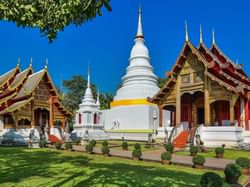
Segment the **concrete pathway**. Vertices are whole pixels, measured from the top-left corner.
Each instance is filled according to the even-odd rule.
[[[230,163],[235,163],[235,160],[222,159],[212,158],[206,158],[206,161],[204,167],[210,169],[224,170],[225,166]],[[142,160],[146,161],[155,162],[161,162],[161,153],[165,151],[163,150],[154,150],[150,151],[146,151],[142,153]],[[192,156],[187,156],[177,155],[173,154],[171,162],[174,164],[179,165],[188,166],[193,167]],[[115,149],[114,148],[110,148],[110,155],[115,156],[113,157],[118,157],[130,159],[132,158],[132,151]],[[94,152],[98,154],[102,154],[101,149],[102,148],[96,147],[95,147],[93,151]],[[77,146],[77,149],[73,148],[77,151],[85,151],[83,147],[84,146]]]

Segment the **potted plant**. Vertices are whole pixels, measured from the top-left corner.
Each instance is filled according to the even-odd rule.
[[[224,154],[224,148],[222,147],[216,147],[215,149],[216,157],[219,158],[223,158]]]
[[[66,150],[72,150],[73,146],[71,142],[66,142],[64,146]]]
[[[141,149],[134,149],[132,153],[132,156],[133,160],[139,160],[141,158],[142,154]]]
[[[85,147],[86,152],[90,153],[91,155],[93,152],[93,148],[94,148],[92,144],[87,144]]]
[[[242,174],[246,175],[250,175],[249,174],[250,160],[248,158],[244,157],[240,157],[236,159],[236,164],[240,166],[241,168],[241,170]]]
[[[227,181],[230,184],[237,184],[238,182],[238,180],[241,175],[241,171],[240,167],[236,164],[228,164],[225,168],[224,172],[225,176],[226,183]]]
[[[125,140],[124,142],[123,140],[122,145],[123,150],[128,150],[128,144]]]
[[[190,148],[190,152],[191,156],[196,156],[199,150],[198,146],[191,146]]]
[[[194,156],[192,160],[194,164],[194,167],[199,169],[203,169],[204,168],[205,158],[201,155],[198,155]]]
[[[174,148],[173,144],[169,143],[168,142],[165,146],[166,151],[172,154],[174,149]]]
[[[217,174],[213,172],[208,172],[204,173],[201,177],[200,182],[200,186],[203,187],[222,187],[223,185],[223,181],[221,177]]]
[[[56,149],[60,150],[62,145],[61,141],[57,141],[55,144]]]
[[[172,157],[172,155],[168,152],[163,152],[161,155],[161,160],[162,164],[169,164]]]
[[[109,156],[110,150],[108,146],[103,146],[102,149],[101,149],[104,156]]]

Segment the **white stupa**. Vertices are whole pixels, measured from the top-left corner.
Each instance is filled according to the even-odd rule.
[[[156,125],[158,124],[158,107],[155,105],[147,101],[147,97],[152,97],[159,91],[159,87],[157,85],[157,76],[153,72],[153,68],[150,64],[150,59],[148,50],[144,43],[144,38],[142,30],[142,19],[141,17],[142,13],[140,8],[139,12],[138,27],[137,33],[135,39],[135,43],[132,49],[129,60],[129,65],[127,68],[126,75],[122,77],[122,82],[121,86],[118,90],[111,105],[111,109],[106,111],[105,112],[105,129],[109,131],[111,138],[119,138],[123,137],[127,139],[137,139],[144,139],[145,137],[143,133],[151,132],[155,129],[157,129]]]
[[[88,69],[88,78],[87,89],[86,89],[84,97],[81,104],[79,105],[79,109],[76,114],[75,119],[74,129],[72,133],[72,135],[76,135],[77,138],[88,139],[93,139],[100,140],[109,139],[109,136],[105,133],[103,129],[104,129],[103,114],[101,110],[100,111],[99,92],[97,97],[97,101],[94,100],[90,84],[90,72]]]

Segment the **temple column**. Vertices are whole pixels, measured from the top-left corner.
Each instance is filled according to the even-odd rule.
[[[62,124],[62,128],[65,132],[66,122],[66,117],[64,117],[63,120]]]
[[[240,124],[242,128],[245,128],[245,103],[244,98],[240,98],[240,113],[241,111],[240,118],[241,124]]]
[[[53,98],[52,95],[49,99],[50,109],[50,115],[49,122],[50,128],[53,128],[54,126],[54,113],[53,102]]]
[[[180,88],[181,78],[182,77],[178,76],[176,84],[176,124],[177,126],[181,124],[181,99]]]
[[[211,122],[210,115],[210,109],[209,90],[210,90],[209,87],[209,81],[207,76],[205,76],[205,81],[204,96],[204,111],[205,115],[204,113],[205,121],[204,119],[205,125],[206,126],[210,126]]]
[[[231,99],[230,100],[230,120],[231,126],[234,126],[235,114],[234,107],[236,102],[236,98],[235,95],[232,95]]]
[[[32,100],[31,103],[31,128],[34,128],[35,126],[35,118],[34,105],[34,100]]]
[[[249,101],[247,98],[245,101],[245,130],[249,131]]]

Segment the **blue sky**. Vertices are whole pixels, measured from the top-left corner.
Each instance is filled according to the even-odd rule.
[[[246,0],[237,1],[233,0],[174,0],[176,1],[164,0],[152,1],[146,0],[111,0],[111,5],[113,10],[110,14],[104,10],[102,17],[98,17],[93,21],[78,27],[71,25],[57,35],[59,36],[51,45],[45,37],[40,37],[39,29],[22,28],[18,28],[14,23],[0,21],[0,58],[1,66],[0,73],[2,74],[15,66],[19,56],[21,59],[21,64],[22,70],[29,65],[30,57],[33,57],[33,68],[37,71],[44,67],[46,56],[49,60],[49,71],[56,85],[60,85],[61,74],[63,79],[69,79],[74,75],[84,75],[86,78],[88,62],[90,60],[92,82],[98,85],[101,92],[115,92],[128,65],[128,60],[137,28],[138,7],[141,3],[143,11],[143,28],[146,44],[149,49],[154,72],[160,77],[164,77],[166,71],[169,71],[176,60],[184,44],[185,37],[184,23],[187,19],[189,31],[189,37],[192,43],[197,46],[199,42],[199,27],[202,23],[203,31],[203,41],[209,48],[211,45],[212,29],[215,28],[216,42],[223,52],[233,60],[238,59],[243,65],[244,70],[250,75],[250,60],[249,56],[250,52],[250,2]]]

